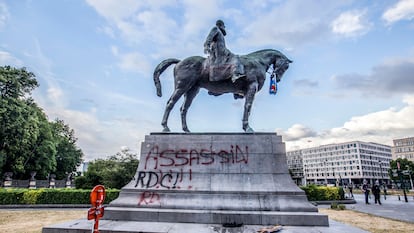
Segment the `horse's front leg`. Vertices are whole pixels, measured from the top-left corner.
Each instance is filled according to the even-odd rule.
[[[242,124],[243,122],[243,128],[245,132],[254,132],[254,131],[249,125],[249,118],[254,98],[257,91],[257,87],[258,87],[256,82],[249,84],[248,89],[245,98],[245,102],[243,118]]]
[[[188,92],[184,94],[184,101],[182,106],[180,110],[181,110],[181,115],[182,125],[183,131],[189,133],[190,131],[188,128],[186,120],[186,117],[188,109],[190,106],[194,98],[198,93],[200,88],[198,87],[200,86],[193,86]]]

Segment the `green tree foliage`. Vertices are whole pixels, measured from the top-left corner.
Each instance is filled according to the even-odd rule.
[[[390,165],[390,170],[388,170],[388,172],[392,178],[392,170],[396,170],[397,168],[397,162],[400,162],[400,169],[403,170],[411,170],[412,175],[413,174],[414,166],[414,162],[411,161],[407,159],[405,159],[399,158],[395,160],[391,160]]]
[[[73,138],[73,132],[61,121],[50,123],[46,115],[30,96],[32,92],[38,85],[35,75],[24,68],[18,69],[8,66],[0,67],[0,174],[2,177],[5,172],[13,172],[13,179],[25,179],[29,178],[32,171],[37,172],[36,178],[41,179],[46,178],[48,174],[56,172],[58,168],[60,172],[72,172],[80,162],[82,153],[76,148],[65,149],[66,142],[73,147],[76,140]],[[67,163],[63,169],[60,163]],[[64,159],[57,161],[57,156]],[[75,157],[71,159],[65,159],[71,156]],[[67,150],[69,154],[64,154]],[[73,168],[68,169],[69,165]]]
[[[390,164],[389,175],[392,180],[397,180],[401,179],[398,177],[394,177],[393,175],[393,171],[391,170],[396,170],[397,168],[397,162],[401,163],[400,164],[400,169],[403,170],[409,170],[411,174],[409,175],[414,176],[414,162],[411,161],[405,158],[404,159],[400,158],[399,158],[395,160],[391,160]],[[407,176],[403,176],[404,179],[409,179],[409,177]]]
[[[51,125],[48,121],[47,117],[42,111],[42,110],[33,103],[32,105],[33,115],[26,120],[27,127],[30,136],[30,140],[27,146],[27,150],[22,151],[21,155],[25,155],[25,159],[24,163],[22,167],[23,170],[18,170],[21,172],[21,176],[25,177],[29,177],[31,171],[37,171],[37,177],[43,179],[50,173],[56,170],[56,144]]]
[[[22,99],[26,96],[31,93],[32,90],[39,86],[35,76],[32,72],[28,72],[25,68],[19,69],[14,68],[9,66],[5,66],[0,68],[0,89],[1,97],[3,98],[18,99]]]
[[[82,161],[83,153],[76,145],[77,138],[74,135],[74,130],[69,127],[63,120],[56,119],[55,121],[51,123],[56,144],[56,163],[57,168],[55,173],[56,175],[56,179],[62,179],[66,178],[68,174],[70,174],[75,171]]]
[[[88,189],[92,188],[96,185],[101,184],[108,188],[115,188],[119,189],[126,185],[132,179],[135,174],[139,162],[137,158],[137,155],[128,150],[122,150],[122,151],[106,159],[98,159],[93,161],[89,164],[87,172],[85,172],[84,177],[77,177],[75,181],[76,188],[83,188]]]

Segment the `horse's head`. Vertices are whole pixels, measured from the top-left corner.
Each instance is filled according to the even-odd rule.
[[[273,73],[274,73],[276,77],[276,81],[279,82],[281,79],[286,70],[289,68],[289,64],[293,62],[292,61],[286,58],[281,58],[277,60],[276,61],[273,66],[274,70]]]

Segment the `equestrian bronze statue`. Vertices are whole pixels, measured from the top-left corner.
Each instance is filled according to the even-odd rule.
[[[181,113],[182,129],[186,132],[190,132],[187,125],[186,116],[189,107],[201,88],[207,89],[210,95],[218,96],[227,93],[233,93],[234,98],[245,98],[242,126],[245,132],[255,132],[249,125],[249,117],[253,101],[256,93],[262,89],[266,78],[266,72],[272,67],[271,77],[271,81],[275,79],[275,84],[279,82],[292,61],[279,51],[271,49],[265,49],[245,55],[239,56],[240,61],[244,69],[244,77],[233,80],[231,72],[228,76],[228,78],[218,81],[210,77],[209,59],[199,56],[195,56],[189,57],[181,61],[173,58],[164,60],[155,68],[153,76],[158,96],[162,96],[160,79],[160,75],[172,64],[176,64],[174,68],[174,83],[175,89],[168,101],[165,110],[161,124],[164,127],[163,132],[169,132],[168,121],[169,115],[175,104],[184,95],[184,101],[181,107]]]

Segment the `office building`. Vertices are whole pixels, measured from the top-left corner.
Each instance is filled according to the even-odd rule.
[[[303,163],[301,150],[297,150],[295,151],[291,151],[286,153],[287,157],[287,162],[290,174],[291,174],[292,178],[297,185],[303,185],[303,176],[304,178],[303,171]]]
[[[287,152],[288,164],[289,168],[293,171],[298,168],[292,165],[299,164],[291,161],[294,158],[298,160],[294,155],[302,157],[303,171],[302,186],[311,183],[317,184],[338,185],[345,185],[350,183],[357,184],[361,184],[365,178],[371,184],[378,180],[390,184],[388,173],[392,156],[391,147],[386,145],[376,143],[356,141],[351,142],[339,143],[326,145],[305,149]]]
[[[399,158],[405,159],[404,158],[414,162],[414,137],[408,137],[410,138],[394,139],[393,141],[394,147],[393,145],[392,152],[392,159],[395,160]]]

